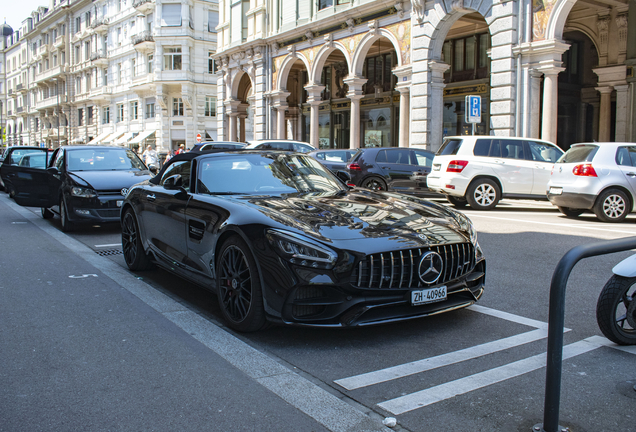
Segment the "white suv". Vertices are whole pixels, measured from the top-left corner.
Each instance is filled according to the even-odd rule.
[[[468,203],[473,209],[486,210],[494,208],[501,198],[535,199],[546,200],[546,188],[554,163],[564,153],[561,149],[549,142],[535,139],[491,136],[459,136],[445,138],[433,161],[431,173],[427,177],[427,187],[433,191],[445,194],[448,200],[457,207],[463,207]]]

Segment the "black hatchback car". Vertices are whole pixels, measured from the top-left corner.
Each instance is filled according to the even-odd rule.
[[[300,153],[243,150],[214,152],[189,152],[172,157],[155,178],[132,187],[123,203],[121,216],[123,256],[128,266],[133,271],[149,269],[153,263],[190,281],[213,290],[218,296],[221,313],[232,328],[239,331],[257,331],[269,321],[287,324],[340,327],[359,326],[417,318],[469,306],[477,301],[483,294],[486,266],[474,229],[466,215],[428,200],[358,188],[349,189],[318,161]]]
[[[133,185],[151,178],[152,174],[133,151],[121,147],[101,146],[64,146],[54,150],[40,149],[44,157],[49,157],[48,153],[52,153],[48,167],[23,165],[15,167],[12,186],[15,192],[14,198],[17,204],[24,206],[41,207],[43,217],[48,219],[59,213],[63,231],[71,231],[77,223],[106,223],[119,221],[120,207],[129,188]],[[25,156],[32,158],[38,155],[32,152]]]
[[[347,171],[351,177],[350,184],[356,186],[379,191],[393,191],[408,194],[438,196],[427,188],[427,177],[431,170],[434,153],[426,150],[409,148],[367,148],[359,149],[347,166]]]

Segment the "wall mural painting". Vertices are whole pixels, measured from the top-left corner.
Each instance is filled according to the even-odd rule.
[[[392,33],[396,38],[399,41],[402,64],[405,65],[410,64],[411,60],[410,56],[411,38],[411,28],[410,21],[403,21],[405,22],[396,23],[385,28]]]
[[[277,77],[283,60],[287,57],[284,55],[278,57],[274,58],[274,61],[272,75],[272,87],[270,88],[274,88],[276,87]]]
[[[552,12],[557,0],[533,0],[533,40],[544,40],[546,35],[545,35],[549,18]]]

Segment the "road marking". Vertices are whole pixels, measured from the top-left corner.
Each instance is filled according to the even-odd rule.
[[[69,278],[79,279],[80,278],[87,278],[92,276],[93,277],[98,277],[98,275],[94,274],[84,274],[80,276],[74,275],[70,275]]]
[[[548,334],[546,329],[539,329],[497,340],[468,348],[429,358],[408,363],[338,380],[334,382],[348,390],[352,390],[400,378],[476,358],[487,355],[546,338]]]
[[[397,398],[382,402],[378,406],[395,415],[402,414],[423,407],[463,394],[519,376],[536,370],[545,367],[547,353],[540,354],[463,378]],[[574,357],[598,348],[602,345],[587,340],[583,340],[563,347],[563,360]]]
[[[520,316],[506,312],[474,304],[466,309],[470,310],[495,317],[509,321],[521,324],[539,329],[548,329],[548,323]]]
[[[584,225],[574,224],[567,224],[548,222],[544,222],[528,220],[515,219],[515,222],[522,222],[532,224],[536,224],[554,226],[561,226],[563,227],[580,229],[582,228],[591,230],[612,232],[615,233],[628,234],[632,235],[635,233],[632,231],[625,231],[613,229],[595,227],[595,226]],[[510,218],[499,217],[493,216],[484,215],[478,212],[468,214],[470,218],[477,217],[500,220],[510,221]]]

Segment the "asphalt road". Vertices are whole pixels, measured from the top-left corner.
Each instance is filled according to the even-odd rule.
[[[490,213],[465,210],[475,225],[488,262],[487,290],[476,307],[420,320],[366,328],[332,330],[278,327],[245,336],[225,329],[212,293],[184,282],[161,270],[132,274],[126,268],[120,252],[118,227],[85,227],[67,237],[59,231],[59,219],[42,220],[37,209],[23,210],[0,194],[0,230],[4,239],[0,285],[2,323],[2,362],[12,366],[0,372],[1,381],[24,379],[31,392],[1,385],[0,430],[54,430],[46,422],[71,408],[54,411],[51,399],[57,394],[77,394],[85,408],[97,413],[91,427],[71,427],[66,430],[351,430],[382,430],[381,420],[389,416],[397,419],[396,431],[529,431],[544,418],[545,360],[550,281],[558,260],[573,246],[636,235],[636,216],[621,224],[602,224],[589,214],[575,220],[563,217],[548,202],[506,201]],[[614,265],[630,253],[622,253],[585,259],[575,266],[567,286],[560,424],[572,431],[636,431],[634,349],[621,350],[602,337],[595,320],[596,300]],[[91,285],[73,292],[73,329],[62,344],[50,346],[65,322],[50,304],[67,305],[68,293],[40,288],[34,293],[17,296],[15,286],[28,290],[45,280],[69,290],[74,282]],[[134,368],[117,367],[118,401],[101,406],[106,400],[82,389],[86,386],[98,388],[111,375],[112,364],[99,358],[104,348],[117,359],[129,354],[136,363]],[[161,370],[186,370],[187,379],[164,382]],[[105,310],[117,310],[118,319],[104,326],[95,323]],[[227,398],[235,409],[212,415],[203,407],[215,407]],[[21,425],[29,409],[36,410],[47,408],[24,428],[3,426]],[[85,345],[92,346],[86,372],[77,364]],[[68,426],[83,425],[87,415],[78,406],[76,417],[69,417]],[[125,351],[116,343],[121,334],[137,342]],[[182,415],[194,404],[198,420],[184,427],[194,415]],[[100,276],[69,280],[69,273],[79,276],[96,272]],[[72,408],[77,401],[68,395],[64,400]],[[113,296],[127,307],[111,305]],[[132,413],[146,410],[148,414],[136,418]],[[51,351],[61,353],[51,363]],[[223,382],[209,384],[210,376]],[[43,393],[34,399],[23,395]],[[37,351],[44,345],[50,352]]]

